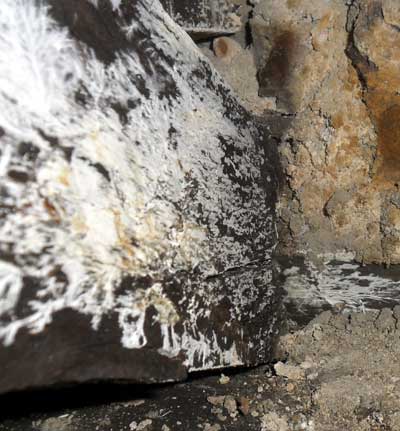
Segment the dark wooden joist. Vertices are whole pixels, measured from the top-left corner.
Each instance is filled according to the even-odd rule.
[[[269,360],[279,326],[281,295],[274,278],[272,255],[277,241],[275,225],[279,159],[262,126],[247,113],[185,32],[173,22],[157,0],[49,0],[43,3],[4,1],[0,18],[3,35],[0,45],[0,76],[10,78],[1,82],[0,217],[0,393],[57,384],[103,380],[145,382],[181,380],[191,371],[262,363]]]

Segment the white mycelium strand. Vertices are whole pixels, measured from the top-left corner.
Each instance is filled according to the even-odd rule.
[[[0,111],[0,124],[5,131],[20,139],[34,138],[34,127],[47,128],[59,131],[64,128],[62,117],[66,115],[69,108],[67,101],[71,91],[76,85],[81,76],[82,66],[76,55],[74,46],[68,36],[66,31],[58,28],[48,16],[46,7],[33,1],[25,0],[4,0],[1,5],[0,22],[0,87],[2,107]]]
[[[331,256],[327,254],[327,259],[321,267],[317,267],[311,262],[306,261],[302,267],[294,266],[285,270],[285,288],[288,295],[286,300],[295,304],[300,313],[307,312],[308,307],[320,307],[328,305],[342,304],[347,310],[363,310],[368,308],[368,304],[381,303],[394,303],[398,302],[397,296],[399,283],[389,276],[385,277],[383,274],[374,273],[372,269],[365,268],[351,260],[338,262],[331,262]],[[351,259],[351,256],[343,256]]]

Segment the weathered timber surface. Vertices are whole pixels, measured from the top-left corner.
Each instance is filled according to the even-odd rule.
[[[239,14],[239,7],[235,5],[232,1],[226,0],[160,0],[165,9],[175,21],[194,37],[207,37],[220,34],[234,33],[240,30],[242,26]]]
[[[20,0],[3,0],[0,16],[0,100],[1,104],[0,187],[0,392],[64,383],[108,379],[142,382],[180,380],[190,371],[260,363],[268,360],[279,325],[280,291],[275,285],[271,257],[276,244],[275,211],[279,162],[273,146],[269,145],[265,133],[242,107],[183,30],[174,23],[157,0],[63,0],[50,0],[41,4]]]

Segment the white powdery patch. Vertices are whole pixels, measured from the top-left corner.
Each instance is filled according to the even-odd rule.
[[[212,226],[216,224],[221,208],[230,208],[226,224],[240,234],[248,234],[240,222],[244,203],[231,193],[231,180],[222,170],[220,159],[224,156],[216,135],[235,136],[235,146],[246,149],[251,139],[249,130],[238,136],[233,125],[225,119],[220,97],[204,89],[204,103],[190,88],[187,77],[199,57],[190,38],[171,21],[157,1],[152,2],[151,12],[144,6],[136,20],[150,30],[155,15],[167,29],[157,43],[170,57],[182,62],[179,69],[169,69],[181,95],[177,103],[159,97],[158,81],[147,81],[150,97],[146,100],[127,77],[134,75],[146,76],[140,60],[134,52],[119,56],[110,66],[105,66],[89,53],[85,59],[65,31],[56,26],[45,7],[23,0],[3,0],[0,18],[0,127],[6,131],[0,151],[0,179],[8,194],[4,203],[16,208],[0,225],[0,247],[12,246],[16,264],[0,263],[0,342],[11,345],[19,329],[26,328],[32,332],[39,332],[52,321],[53,313],[68,307],[91,316],[93,328],[98,328],[103,315],[111,310],[118,311],[122,335],[121,342],[126,348],[139,348],[145,346],[144,322],[147,307],[155,306],[163,338],[162,354],[175,357],[181,348],[186,352],[188,367],[198,358],[206,369],[213,366],[210,354],[220,351],[215,363],[230,365],[241,364],[234,346],[224,352],[219,347],[215,336],[211,341],[199,332],[195,337],[188,331],[180,338],[173,327],[180,318],[159,284],[145,291],[138,290],[118,297],[114,290],[125,276],[156,276],[168,272],[193,269],[216,257],[224,263],[235,266],[249,264],[232,236],[219,241],[219,232],[210,232],[189,216],[182,217],[173,203],[187,199],[186,179],[189,175],[199,182],[199,201]],[[12,166],[23,167],[29,173],[33,166],[18,154],[17,147],[21,140],[32,142],[40,152],[34,167],[35,180],[19,185],[6,175]],[[16,320],[11,313],[19,300],[23,276],[35,277],[42,280],[42,286],[30,304],[31,314]],[[122,125],[115,111],[109,108],[111,100],[127,107],[129,100],[141,100],[141,104],[127,113],[127,124]],[[75,102],[73,94],[82,82],[90,94],[93,105],[84,110]],[[66,160],[61,150],[53,148],[39,131],[57,137],[60,145],[73,149],[71,163]],[[172,150],[168,144],[171,120],[179,136],[178,148]],[[205,311],[193,302],[190,325]],[[243,169],[247,175],[257,177],[259,171],[249,162]],[[54,271],[58,268],[68,277],[66,286],[55,278]],[[126,33],[133,36],[136,24],[127,24]],[[25,260],[25,255],[40,255],[35,262]],[[244,166],[247,160],[238,156],[235,162]],[[182,59],[180,53],[186,44],[188,55]],[[209,303],[217,303],[219,298],[210,294]],[[240,306],[243,297],[235,297],[235,306]],[[121,1],[113,0],[113,8],[118,9]],[[212,274],[216,272],[211,266],[207,271]],[[198,162],[207,159],[206,167]],[[100,165],[106,174],[95,167]]]

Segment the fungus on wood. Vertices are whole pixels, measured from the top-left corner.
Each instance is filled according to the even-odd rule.
[[[263,128],[243,108],[187,34],[167,15],[158,0],[49,0],[43,3],[3,0],[0,22],[3,34],[0,43],[1,128],[0,165],[1,188],[0,263],[0,392],[65,383],[105,380],[157,382],[183,379],[189,371],[255,364],[268,361],[279,326],[280,292],[274,281],[272,255],[276,242],[275,213],[279,162]]]

